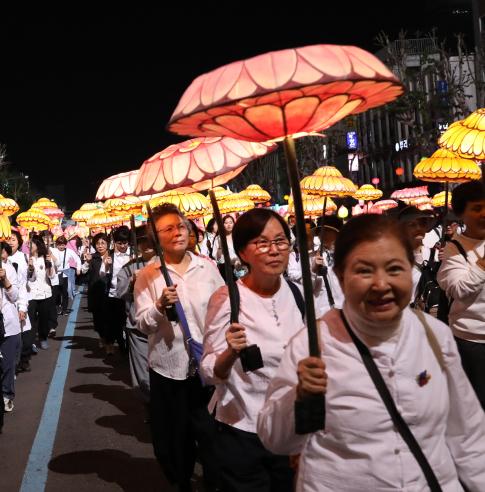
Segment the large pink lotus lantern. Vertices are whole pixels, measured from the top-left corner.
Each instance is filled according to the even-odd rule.
[[[89,228],[85,226],[81,226],[80,225],[76,226],[76,231],[79,238],[84,238],[88,236],[89,236]]]
[[[421,186],[417,187],[411,188],[406,188],[399,190],[394,191],[391,195],[391,199],[403,201],[407,204],[412,199],[428,196],[428,186]]]
[[[96,196],[96,200],[106,200],[112,198],[122,198],[133,193],[134,187],[138,173],[138,170],[114,175],[104,180],[97,192]]]
[[[50,228],[50,232],[54,237],[55,238],[59,236],[63,235],[63,231],[62,227],[58,226],[57,226]]]

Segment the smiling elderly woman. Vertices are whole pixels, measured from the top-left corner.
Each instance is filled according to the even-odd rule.
[[[414,260],[412,248],[406,235],[397,222],[387,216],[363,215],[353,219],[340,230],[335,247],[335,270],[346,298],[342,311],[333,309],[319,319],[322,358],[308,358],[308,336],[305,329],[292,339],[266,394],[266,403],[258,418],[258,434],[266,448],[277,454],[301,454],[297,491],[327,492],[350,491],[388,492],[393,491],[464,491],[459,479],[473,492],[485,491],[485,415],[463,371],[453,336],[448,327],[429,315],[413,312],[408,306],[412,291],[411,269]],[[305,435],[295,434],[295,402],[326,390],[326,429]],[[395,403],[394,422],[401,420],[398,433],[390,412]]]

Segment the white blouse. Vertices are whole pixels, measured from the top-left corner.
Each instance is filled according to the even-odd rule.
[[[27,256],[18,249],[17,252],[8,257],[8,263],[12,265],[13,263],[17,263],[17,276],[19,287],[19,292],[18,299],[16,304],[18,311],[21,311],[25,313],[24,321],[21,322],[22,333],[31,330],[31,325],[28,313],[28,302],[32,297],[31,293],[27,291],[27,273],[28,269]]]
[[[6,271],[6,276],[12,287],[8,292],[5,288],[0,288],[1,306],[2,315],[3,313],[6,336],[18,335],[21,331],[16,302],[17,304],[19,293],[19,284],[17,274],[13,265],[8,263],[6,264],[2,262],[2,266]]]
[[[37,258],[33,256],[34,268],[33,277],[30,278],[28,282],[27,289],[31,294],[33,300],[41,300],[46,299],[52,296],[52,292],[51,285],[55,285],[54,281],[56,277],[55,267],[52,268],[52,276],[48,276],[46,272],[44,258],[43,256]]]
[[[159,374],[168,378],[178,380],[185,380],[189,375],[189,358],[186,346],[182,327],[177,323],[169,321],[166,316],[160,313],[154,304],[160,298],[166,285],[160,269],[160,260],[147,266],[141,270],[135,285],[134,294],[136,310],[136,320],[138,329],[148,335],[148,341],[149,349],[148,362],[149,367]],[[192,337],[201,344],[203,340],[203,332],[208,302],[212,294],[224,284],[222,277],[209,261],[186,252],[191,258],[191,262],[183,276],[179,275],[171,265],[166,264],[173,283],[178,285],[177,293],[185,314]]]
[[[230,325],[230,304],[227,286],[223,287],[213,294],[209,303],[204,334],[204,353],[201,363],[202,374],[207,382],[216,385],[217,398],[218,402],[217,407],[216,419],[241,430],[255,433],[258,414],[264,403],[265,393],[269,382],[275,374],[288,342],[304,325],[301,314],[297,306],[293,295],[286,281],[282,279],[279,291],[271,298],[263,298],[247,287],[242,280],[238,280],[240,299],[239,323],[245,327],[248,345],[257,344],[261,350],[264,367],[254,372],[246,374],[243,371],[240,359],[235,362],[227,379],[221,381],[214,373],[214,368],[217,357],[227,349],[225,334]]]
[[[301,454],[297,492],[321,492],[358,491],[389,492],[394,491],[425,492],[429,489],[421,468],[398,432],[341,319],[339,310],[331,310],[320,321],[322,356],[328,376],[326,403],[326,430],[306,435],[296,435],[294,409],[296,394],[298,361],[308,357],[308,334],[303,329],[289,344],[276,375],[270,383],[266,396],[266,403],[258,418],[258,434],[266,448],[276,454],[289,455]],[[401,322],[402,333],[394,349],[390,354],[378,346],[369,349],[386,383],[399,411],[421,447],[445,492],[463,491],[456,472],[471,492],[483,492],[485,488],[485,414],[463,370],[453,335],[447,326],[429,315],[425,315],[440,344],[446,367],[444,374],[427,339],[424,327],[410,308],[405,308]],[[416,377],[425,370],[431,377],[426,385],[420,386]],[[363,337],[353,328],[358,337]]]

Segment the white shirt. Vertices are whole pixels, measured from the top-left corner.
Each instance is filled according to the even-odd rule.
[[[457,239],[463,247],[468,256],[466,261],[453,243],[448,243],[445,248],[442,264],[438,273],[438,282],[441,288],[445,290],[448,297],[454,299],[449,315],[449,322],[454,335],[460,338],[480,343],[485,343],[485,271],[476,265],[477,260],[485,256],[485,241],[472,239],[462,235],[458,235]]]
[[[204,333],[204,353],[201,363],[202,374],[208,383],[216,385],[217,399],[217,408],[216,419],[241,430],[255,433],[258,414],[264,404],[265,393],[269,382],[275,374],[288,342],[304,325],[301,314],[297,306],[293,295],[285,280],[281,278],[281,286],[278,292],[270,298],[263,298],[247,287],[241,279],[237,281],[240,297],[239,323],[245,327],[248,345],[255,344],[260,348],[264,364],[263,368],[248,374],[244,373],[240,359],[235,362],[227,379],[221,380],[213,373],[217,357],[227,349],[225,334],[230,325],[230,304],[227,285],[221,288],[213,294],[209,302]]]
[[[200,246],[200,250],[201,254],[205,256],[210,257],[210,253],[209,249],[207,245],[208,240],[213,248],[215,236],[211,233],[210,233],[206,235],[205,235],[203,240]]]
[[[322,277],[314,273],[313,269],[315,265],[315,257],[319,255],[319,251],[315,249],[313,252],[309,252],[310,256],[310,266],[312,279],[316,319],[322,317],[325,313],[331,309],[326,288],[325,283]],[[342,307],[345,297],[341,289],[337,278],[332,266],[328,266],[327,254],[325,250],[323,253],[324,264],[328,267],[327,273],[327,277],[332,295],[335,303],[335,307],[340,309]],[[288,279],[302,285],[302,278],[301,259],[297,261],[295,252],[290,252],[289,261],[287,269]]]
[[[32,297],[31,292],[27,292],[27,276],[28,264],[26,260],[26,255],[19,250],[8,258],[8,263],[11,264],[16,263],[18,268],[17,272],[17,276],[19,287],[19,293],[17,303],[16,303],[18,311],[21,311],[25,313],[25,318],[20,324],[23,332],[29,331],[32,328],[28,314],[28,302]]]
[[[21,330],[17,307],[17,302],[19,294],[19,284],[15,268],[10,264],[2,263],[2,268],[5,268],[7,278],[12,286],[9,292],[4,288],[0,289],[1,304],[2,308],[1,309],[4,319],[4,323],[6,336],[11,336],[19,334]]]
[[[423,241],[424,247],[425,245],[428,249],[432,249],[437,244],[435,243],[439,243],[441,239],[441,232],[442,228],[441,225],[437,225],[439,226],[434,227],[431,231],[425,234]]]
[[[225,262],[220,239],[220,236],[216,236],[213,243],[213,256],[215,260],[216,260],[218,264],[224,264]],[[242,265],[234,249],[233,242],[232,243],[232,237],[227,240],[228,246],[229,256],[232,264],[236,270],[242,269]]]
[[[46,272],[44,258],[43,256],[37,258],[33,256],[34,268],[33,277],[28,280],[27,290],[31,292],[32,299],[37,300],[41,300],[46,299],[52,296],[52,292],[51,285],[54,285],[54,281],[57,277],[54,266],[52,269],[52,276],[48,276]],[[46,281],[49,277],[50,284]]]
[[[148,363],[150,368],[159,374],[168,378],[178,380],[185,380],[189,374],[189,357],[185,345],[185,340],[182,328],[179,324],[169,321],[166,316],[160,313],[154,304],[161,296],[166,285],[160,269],[160,260],[143,268],[138,277],[134,291],[136,311],[136,320],[138,329],[148,335],[149,351]],[[177,293],[185,314],[191,334],[194,340],[203,343],[203,332],[208,302],[212,294],[224,284],[222,277],[211,263],[188,252],[192,260],[183,276],[179,275],[171,265],[167,265],[173,284],[178,284]]]
[[[320,321],[320,331],[322,354],[328,376],[326,400],[326,430],[306,435],[295,435],[294,407],[296,395],[298,361],[308,357],[308,335],[305,329],[292,339],[283,357],[277,373],[269,385],[265,405],[258,418],[258,434],[266,448],[276,454],[293,455],[301,453],[297,492],[337,492],[341,491],[404,492],[424,492],[429,490],[421,468],[393,424],[389,414],[363,363],[360,355],[343,324],[338,310],[331,310]],[[485,415],[462,367],[456,344],[448,327],[429,315],[425,315],[441,346],[447,373],[443,373],[427,339],[425,329],[410,308],[405,308],[401,322],[402,333],[391,356],[377,346],[369,349],[386,383],[400,413],[416,438],[438,479],[444,492],[464,491],[457,479],[457,468],[461,479],[472,492],[483,492],[485,488]],[[415,378],[425,370],[432,378],[421,388]]]
[[[128,252],[123,253],[119,252],[114,254],[112,266],[113,269],[111,283],[109,293],[109,297],[117,297],[116,294],[117,276],[125,264],[129,262],[131,258]],[[100,269],[100,276],[106,275],[107,264],[105,259],[102,263]]]
[[[79,256],[75,252],[70,249],[66,249],[62,252],[56,248],[52,248],[51,251],[53,255],[57,258],[57,262],[55,264],[58,274],[63,273],[63,278],[68,278],[66,273],[70,268],[69,262],[71,258],[74,262],[75,260],[77,270],[81,270],[82,265]]]

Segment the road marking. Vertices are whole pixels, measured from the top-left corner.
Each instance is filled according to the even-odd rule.
[[[73,342],[65,339],[62,343],[55,370],[47,397],[39,427],[32,448],[24,475],[20,492],[43,492],[45,488],[48,472],[48,464],[51,458],[55,438],[58,425],[65,383],[68,371],[70,357],[73,350],[67,349],[67,346]],[[82,295],[83,286],[79,286],[79,290],[80,294],[76,296],[66,326],[64,337],[72,337],[75,331],[76,321]]]

